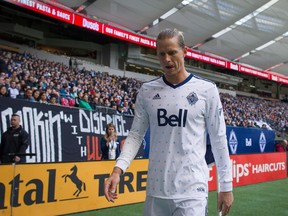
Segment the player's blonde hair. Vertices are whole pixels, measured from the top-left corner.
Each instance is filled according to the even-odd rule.
[[[179,47],[183,48],[183,49],[185,48],[185,44],[183,32],[180,31],[176,29],[166,29],[162,31],[158,34],[156,41],[156,45],[157,47],[157,42],[160,40],[173,38],[176,37],[178,38],[178,43]]]

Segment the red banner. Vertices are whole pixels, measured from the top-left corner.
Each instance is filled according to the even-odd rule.
[[[131,33],[127,31],[107,25],[103,24],[104,25],[103,30],[103,34],[117,38],[123,40],[136,44],[143,45],[141,46],[146,46],[152,48],[156,48],[156,41],[153,39],[148,38],[137,34]]]
[[[74,14],[71,12],[54,6],[46,4],[45,3],[34,0],[6,0],[6,1],[31,10],[38,13],[51,17],[56,19],[61,20],[68,23],[73,24],[74,20]]]
[[[275,180],[285,178],[287,177],[287,171],[286,152],[282,153],[273,153],[261,154],[243,155],[239,155],[231,156],[233,169],[233,182],[234,186],[239,186]]]
[[[53,5],[49,5],[35,0],[4,0],[6,1],[28,9],[45,15],[56,19],[88,29],[94,31],[116,38],[136,44],[152,48],[156,48],[156,40],[143,36],[139,34],[133,33],[90,19],[83,15],[78,14],[65,9],[59,8]],[[210,64],[216,65],[217,66],[234,70],[254,76],[278,82],[285,84],[288,84],[288,77],[284,77],[280,75],[271,74],[267,72],[255,69],[251,67],[243,66],[239,64],[201,53],[191,49],[188,49],[187,57],[193,59]]]
[[[263,72],[255,69],[244,66],[241,66],[240,64],[240,69],[238,71],[248,74],[259,77],[266,79],[270,79],[271,80],[270,74],[266,73],[268,72]]]
[[[189,50],[188,48],[187,57],[204,62],[218,66],[222,67],[227,68],[227,61],[219,58],[208,56],[208,55],[196,52],[190,49]]]
[[[98,22],[94,20],[88,18],[75,14],[74,24],[73,22],[73,24],[83,28],[90,29],[88,30],[95,31],[101,33],[102,33],[102,28],[103,24],[100,22]]]
[[[281,152],[277,153],[268,153],[258,154],[236,155],[230,155],[232,165],[233,179],[233,186],[240,186],[258,183],[287,178],[287,165],[286,152]],[[216,171],[214,165],[210,170],[209,191],[217,190]]]

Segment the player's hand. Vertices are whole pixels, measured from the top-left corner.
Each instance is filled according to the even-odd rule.
[[[118,197],[117,193],[116,192],[116,188],[120,181],[120,176],[122,172],[121,168],[115,167],[112,173],[109,178],[105,181],[104,186],[104,194],[108,202],[114,202]]]
[[[222,216],[228,215],[229,212],[232,205],[234,199],[233,197],[233,193],[231,192],[220,192],[218,196],[218,211],[222,213]]]

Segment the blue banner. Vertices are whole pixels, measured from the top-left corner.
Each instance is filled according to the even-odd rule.
[[[234,127],[226,126],[227,130],[226,131],[230,154],[246,154],[255,153],[274,152],[275,136],[275,132],[271,130],[256,128],[252,128]]]

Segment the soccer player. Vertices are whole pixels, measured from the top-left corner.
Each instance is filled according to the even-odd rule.
[[[149,163],[144,211],[144,216],[174,216],[178,215],[189,216],[202,216],[207,215],[208,184],[209,172],[205,159],[207,131],[209,133],[212,150],[214,155],[220,183],[220,192],[218,196],[218,207],[223,216],[228,214],[233,202],[232,185],[232,170],[228,150],[226,136],[226,128],[223,114],[223,110],[216,85],[209,81],[198,77],[187,72],[184,65],[184,59],[187,52],[185,47],[183,34],[177,30],[166,29],[159,34],[156,41],[157,55],[164,72],[164,76],[143,84],[137,97],[134,120],[122,151],[110,176],[105,183],[104,192],[107,200],[113,202],[117,198],[116,187],[119,182],[120,178],[136,155],[148,127],[150,127],[150,142]]]

